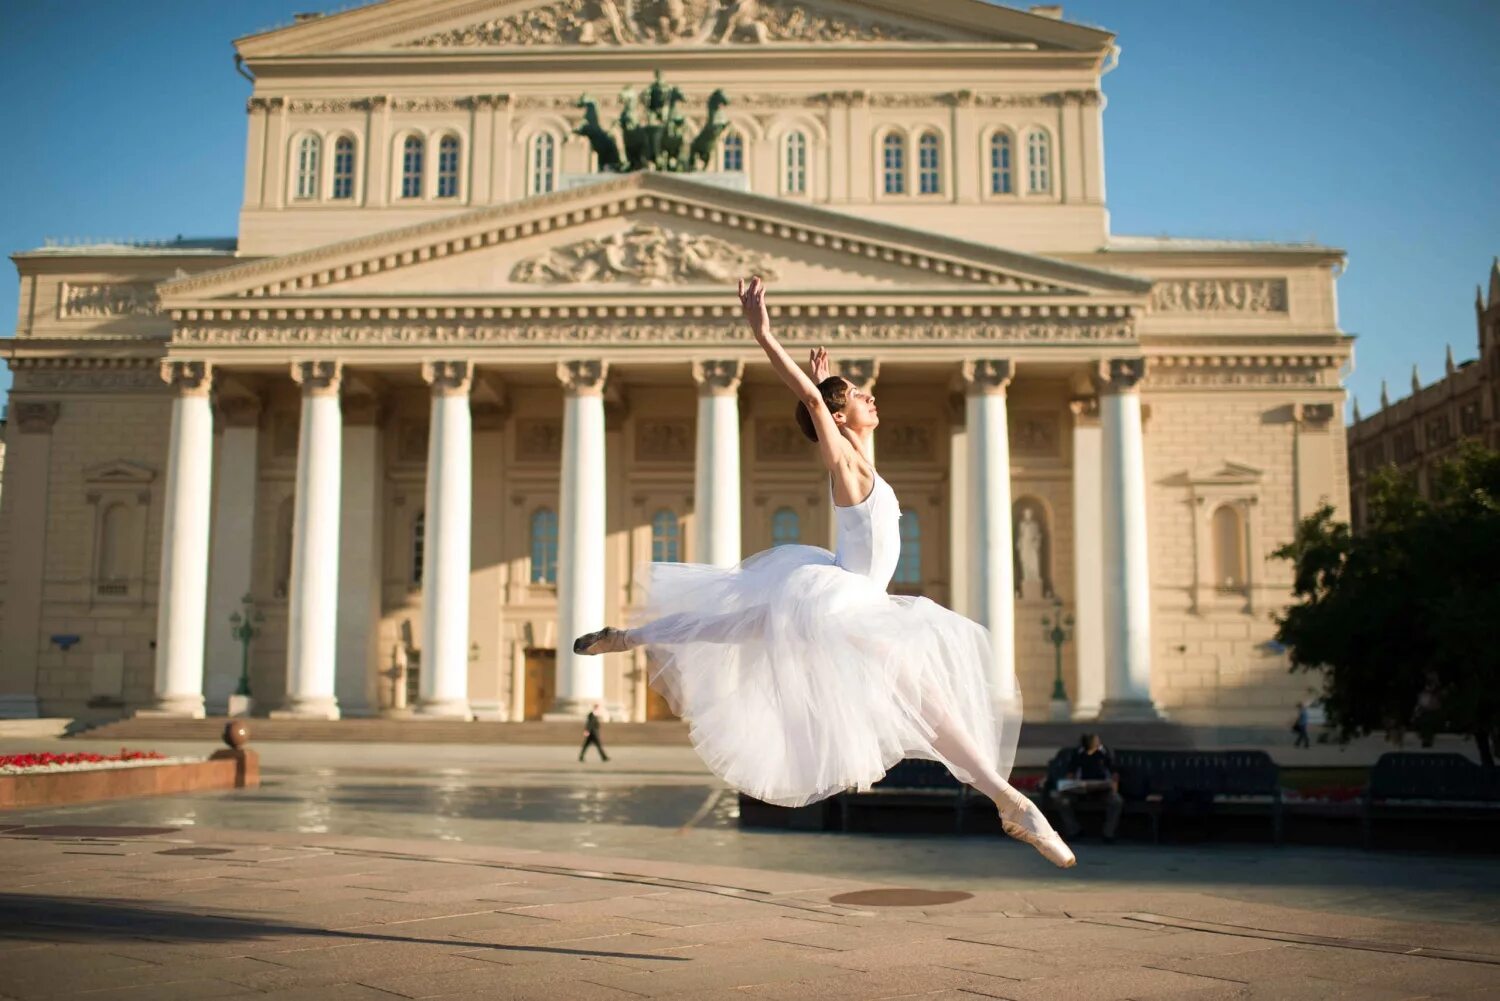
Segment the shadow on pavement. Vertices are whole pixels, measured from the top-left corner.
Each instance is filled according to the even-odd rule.
[[[189,943],[254,941],[281,936],[300,936],[373,942],[444,945],[468,951],[488,950],[596,958],[691,962],[684,957],[472,941],[452,938],[425,938],[346,929],[332,930],[253,917],[224,915],[201,909],[157,907],[127,900],[82,900],[30,894],[0,894],[0,941],[36,941],[101,942],[130,939]]]

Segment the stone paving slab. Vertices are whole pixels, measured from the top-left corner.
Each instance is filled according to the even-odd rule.
[[[1217,1001],[1221,999],[1493,999],[1500,976],[1500,929],[1492,925],[1400,921],[1237,901],[1184,890],[1074,889],[1063,872],[943,904],[876,906],[843,895],[893,887],[812,873],[779,872],[466,844],[189,828],[139,837],[36,836],[23,827],[0,833],[0,997],[37,1001],[66,998],[178,1001],[217,998],[345,999],[440,998],[708,1001],[712,999],[996,998],[1005,1001]],[[1463,950],[1468,959],[1403,954],[1421,949]]]

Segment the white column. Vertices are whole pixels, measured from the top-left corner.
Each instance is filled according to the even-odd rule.
[[[217,715],[228,712],[230,696],[236,691],[241,673],[243,645],[233,636],[230,617],[242,611],[244,597],[252,594],[255,519],[258,476],[259,421],[262,409],[260,397],[243,389],[231,392],[221,384],[218,405],[221,428],[214,470],[217,482],[214,496],[212,543],[209,554],[209,585],[205,690],[207,712]]]
[[[468,719],[469,579],[471,556],[472,472],[472,429],[469,401],[473,367],[467,362],[425,362],[422,375],[431,387],[431,400],[424,528],[422,634],[419,715]]]
[[[1000,692],[1007,693],[1013,689],[1015,670],[1014,600],[1008,423],[1006,390],[1015,370],[1010,360],[978,360],[964,363],[962,371],[966,395],[966,435],[968,442],[968,505],[971,518],[968,599],[971,617],[989,629],[994,649],[993,678]]]
[[[577,636],[604,626],[605,590],[605,422],[603,392],[609,364],[598,360],[561,362],[556,370],[564,389],[564,418],[560,499],[558,581],[558,625],[556,667],[557,694],[551,717],[578,717],[586,714],[594,703],[603,703],[603,658],[574,655],[571,644]]]
[[[957,613],[967,616],[971,613],[969,594],[970,554],[971,541],[969,537],[968,446],[967,429],[959,421],[965,417],[955,414],[949,437],[949,476],[948,480],[949,522],[949,578],[950,582],[948,606]]]
[[[1105,692],[1103,567],[1102,456],[1098,398],[1089,397],[1072,401],[1070,405],[1074,415],[1073,438],[1074,580],[1074,644],[1077,666],[1072,715],[1076,721],[1097,718]]]
[[[165,498],[159,595],[153,712],[202,718],[205,714],[203,690],[212,468],[211,366],[204,362],[164,362],[161,376],[174,388]]]
[[[274,717],[338,719],[335,683],[338,590],[342,420],[339,397],[342,367],[338,361],[294,362],[291,373],[302,389],[301,414],[295,487],[292,559],[289,599],[286,698],[282,708],[272,713]]]
[[[693,562],[731,568],[741,560],[741,494],[738,391],[744,367],[740,361],[694,361],[692,368],[698,391],[695,467]]]
[[[376,712],[375,680],[381,665],[378,638],[382,552],[380,420],[381,402],[364,378],[345,376],[342,400],[342,452],[339,521],[340,544],[335,677],[335,694],[342,717],[371,716]]]
[[[1106,686],[1100,719],[1151,720],[1161,717],[1151,698],[1150,681],[1151,659],[1151,597],[1148,558],[1146,492],[1139,383],[1146,371],[1145,359],[1114,359],[1099,366],[1103,464],[1103,552]]]

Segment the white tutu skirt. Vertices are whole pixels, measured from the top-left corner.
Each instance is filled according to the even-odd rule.
[[[943,761],[966,783],[973,778],[933,749],[932,740],[937,726],[960,727],[980,759],[1008,778],[1019,732],[1021,701],[1013,676],[998,680],[990,638],[985,628],[925,598],[888,595],[875,581],[837,566],[831,552],[814,546],[786,545],[761,552],[733,568],[662,562],[650,566],[647,602],[635,625],[651,656],[650,683],[689,724],[692,743],[707,766],[736,789],[765,802],[795,808],[850,788],[866,789],[904,756]]]

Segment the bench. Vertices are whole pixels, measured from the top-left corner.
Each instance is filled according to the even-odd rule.
[[[850,828],[850,817],[854,810],[870,806],[889,808],[951,806],[954,814],[954,832],[961,833],[965,806],[971,790],[951,774],[945,766],[936,761],[908,758],[899,762],[867,790],[847,790],[838,796],[841,829],[847,832]]]
[[[1217,813],[1258,812],[1270,807],[1273,841],[1280,845],[1283,837],[1283,806],[1278,767],[1266,752],[1250,750],[1212,751],[1123,749],[1112,752],[1120,778],[1119,790],[1124,803],[1124,815],[1144,814],[1150,819],[1153,841],[1159,841],[1162,815],[1198,806]],[[1058,781],[1066,775],[1075,749],[1063,748],[1051,759],[1042,792],[1045,802],[1052,800]]]
[[[1388,752],[1381,756],[1371,770],[1369,782],[1361,801],[1361,823],[1364,848],[1370,848],[1373,840],[1373,821],[1377,810],[1385,815],[1425,819],[1453,819],[1460,816],[1495,817],[1500,809],[1500,769],[1487,769],[1456,753]]]

